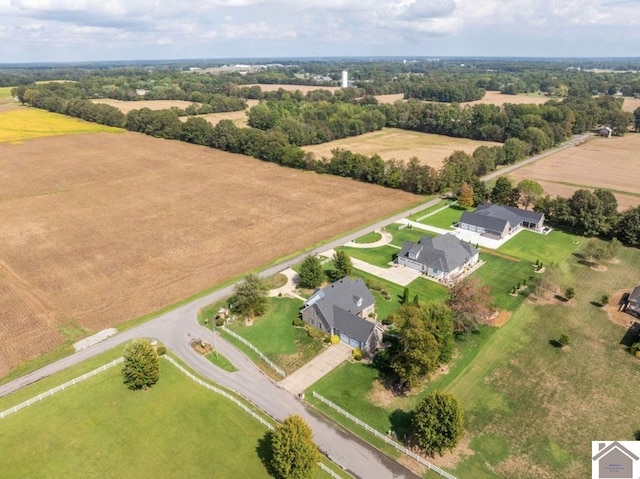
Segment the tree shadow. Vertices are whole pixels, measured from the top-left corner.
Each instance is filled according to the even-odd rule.
[[[571,254],[576,258],[578,263],[585,266],[590,267],[594,267],[598,265],[599,264],[595,262],[588,259],[588,257],[583,254],[576,252],[575,252]]]
[[[411,435],[412,431],[413,411],[405,411],[401,409],[395,409],[389,416],[389,420],[391,424],[391,428],[397,439],[401,442],[406,443],[406,438]]]
[[[559,301],[564,302],[568,302],[568,299],[561,295],[557,294],[553,297]]]
[[[556,348],[562,349],[563,347],[563,346],[559,341],[555,339],[551,339],[550,341],[549,339],[549,344],[552,346]]]
[[[640,441],[640,429],[634,432],[634,440],[636,441]]]
[[[263,437],[259,439],[256,448],[256,452],[258,456],[268,472],[273,477],[278,477],[272,466],[273,452],[272,446],[273,432],[269,430]]]
[[[605,305],[600,302],[594,301],[590,301],[590,304],[598,308],[601,308]]]
[[[629,327],[622,338],[619,344],[629,348],[637,342],[640,342],[640,323],[634,321]]]

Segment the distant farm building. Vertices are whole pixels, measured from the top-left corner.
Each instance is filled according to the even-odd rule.
[[[611,137],[613,133],[613,129],[607,126],[602,126],[599,131],[599,135],[602,137],[610,138]]]

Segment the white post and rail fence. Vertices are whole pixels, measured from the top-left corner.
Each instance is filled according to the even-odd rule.
[[[313,390],[312,395],[321,402],[356,424],[363,428],[368,432],[416,461],[431,470],[439,474],[447,479],[456,479],[454,476],[428,461],[421,456],[410,450],[387,435],[380,432],[362,421],[337,405],[314,391]]]
[[[259,350],[255,346],[239,335],[223,326],[219,328],[234,338],[241,342],[248,347],[253,351],[270,367],[277,373],[283,377],[287,377],[285,371],[283,370],[275,364]]]

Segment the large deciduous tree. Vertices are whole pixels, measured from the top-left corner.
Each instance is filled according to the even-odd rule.
[[[310,479],[315,477],[315,471],[321,457],[313,440],[312,431],[302,417],[295,415],[291,415],[286,418],[282,424],[277,426],[273,432],[271,441],[272,449],[272,460],[271,465],[278,476],[283,479]]]
[[[463,181],[457,196],[458,196],[458,204],[465,207],[470,207],[474,205],[474,191],[472,186],[465,181]]]
[[[461,405],[455,396],[438,391],[434,391],[428,395],[419,403],[414,412],[412,423],[418,443],[428,454],[440,453],[448,449],[452,449],[456,446],[464,431],[464,415]]]
[[[254,273],[245,276],[243,281],[236,285],[232,299],[233,308],[237,313],[249,316],[261,316],[267,311],[268,305],[268,287],[265,281]]]
[[[433,303],[409,303],[404,305],[389,318],[394,324],[395,337],[390,352],[390,366],[397,375],[402,383],[410,388],[415,386],[424,378],[433,372],[437,366],[450,360],[455,346],[453,338],[453,325],[450,309],[444,305]]]
[[[519,195],[518,191],[514,189],[513,183],[508,177],[500,176],[497,179],[491,192],[491,199],[493,203],[510,206],[516,206]]]
[[[128,344],[125,348],[123,355],[124,360],[122,372],[124,384],[131,390],[140,390],[147,389],[154,385],[159,379],[159,359],[157,353],[148,341],[136,340]]]
[[[633,246],[640,246],[640,207],[636,207],[623,212],[617,224],[616,231],[616,236],[625,244]]]
[[[520,203],[527,209],[532,204],[533,204],[540,198],[544,191],[541,185],[537,182],[533,180],[527,179],[523,179],[518,183],[517,188],[520,195]]]
[[[304,288],[314,289],[318,287],[323,283],[325,276],[320,260],[315,256],[307,256],[300,266],[299,278],[300,277],[299,285]]]
[[[449,290],[449,298],[447,303],[453,314],[453,320],[457,330],[463,331],[475,328],[484,323],[488,320],[493,310],[491,292],[489,287],[480,283],[480,281],[474,278],[467,278],[454,284]]]

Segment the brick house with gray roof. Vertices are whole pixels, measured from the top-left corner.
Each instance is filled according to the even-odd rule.
[[[479,253],[474,247],[451,234],[447,233],[436,237],[423,236],[417,244],[406,240],[396,260],[399,265],[414,269],[441,281],[451,281],[468,269],[474,266],[479,261]]]
[[[515,207],[498,205],[496,204],[486,203],[478,206],[474,212],[464,212],[458,222],[457,227],[463,229],[479,233],[485,236],[498,239],[502,239],[524,228],[532,230],[539,231],[543,228],[544,220],[544,214],[538,212],[520,209]]]
[[[375,320],[366,318],[375,311],[375,299],[361,278],[355,278],[345,277],[315,292],[306,302],[301,311],[302,320],[312,326],[328,334],[339,336],[341,341],[355,348],[359,348],[365,353],[370,355],[379,348],[382,340],[382,330]]]

